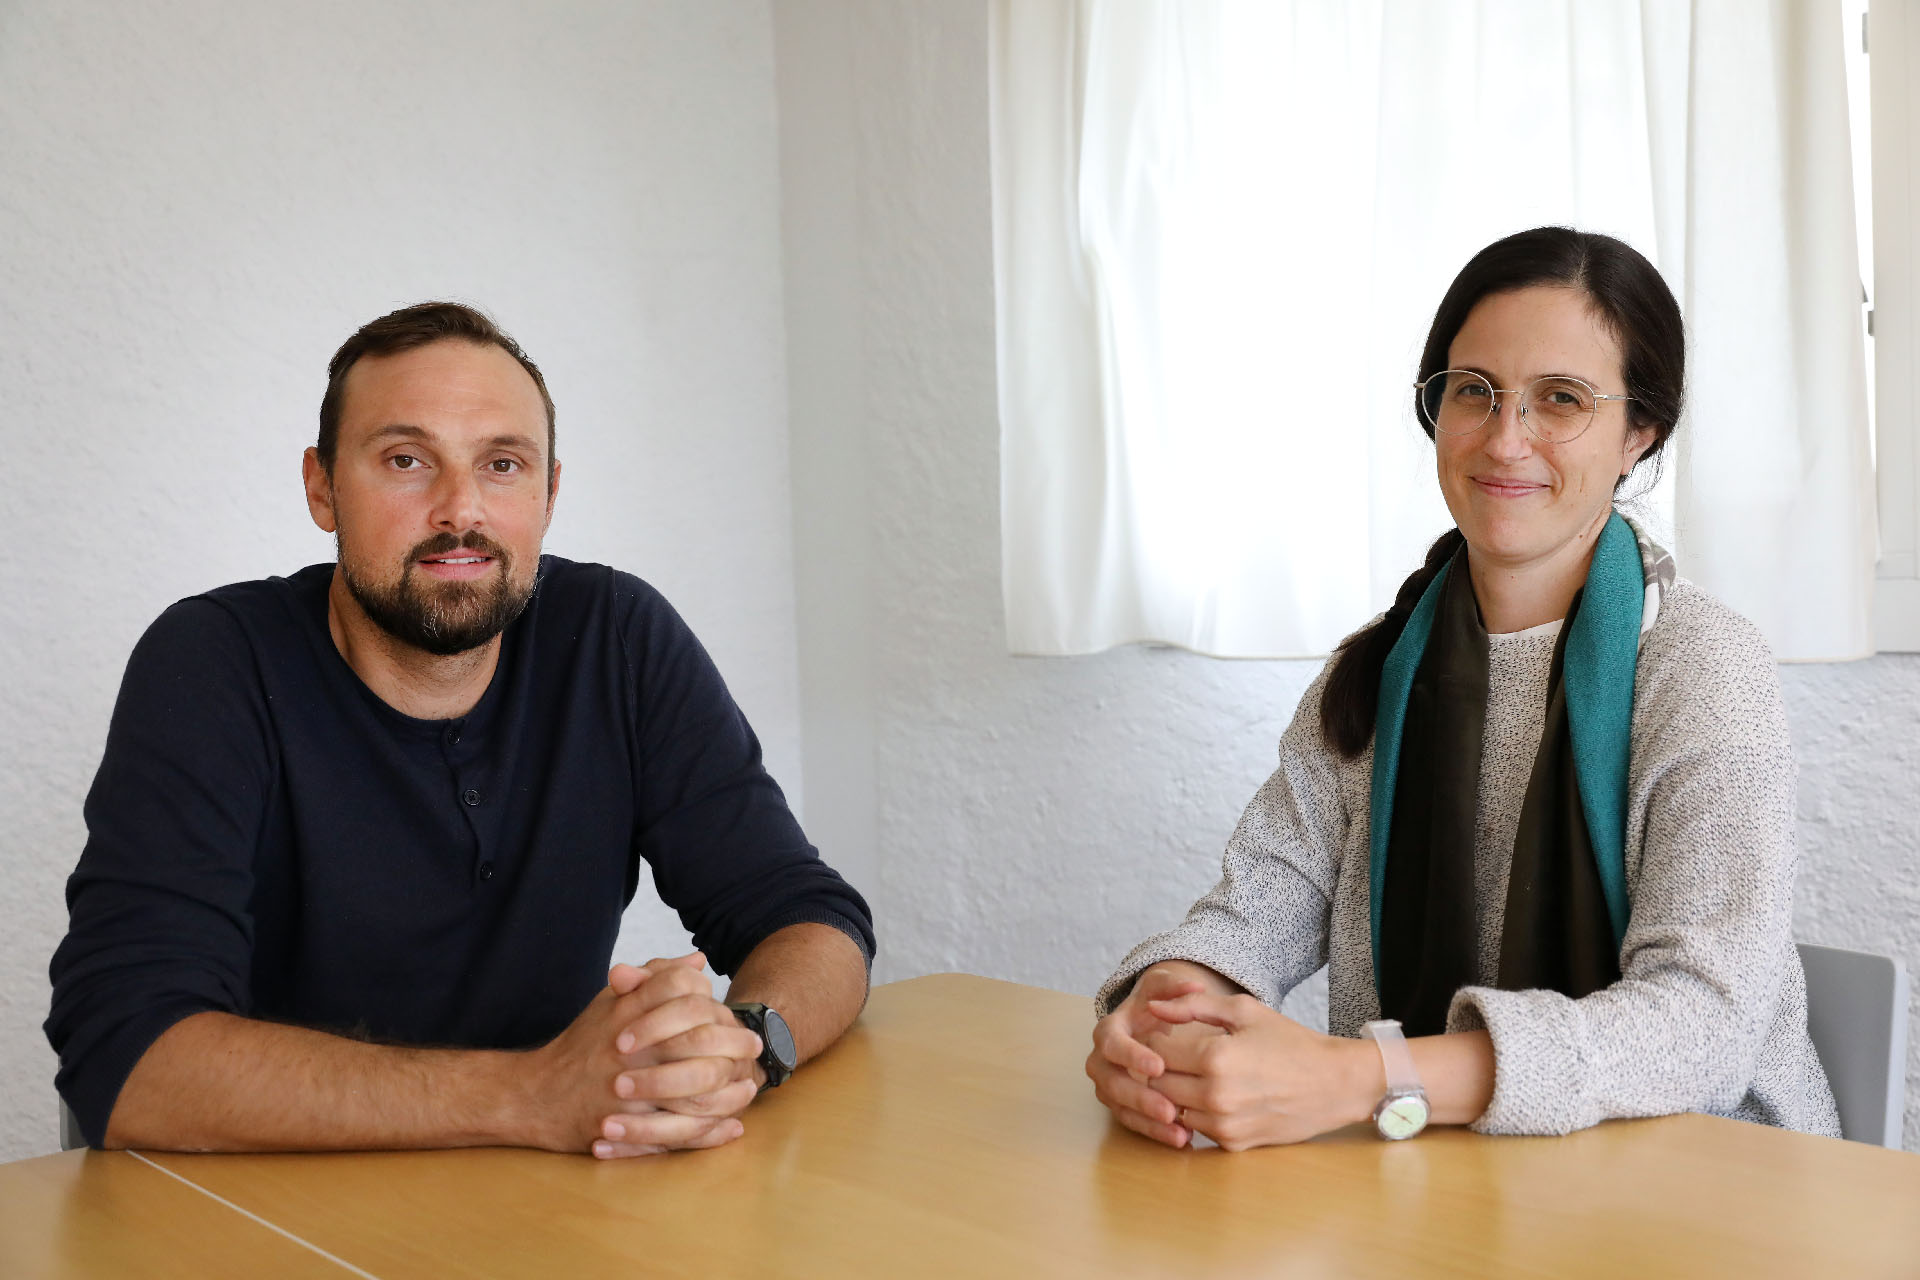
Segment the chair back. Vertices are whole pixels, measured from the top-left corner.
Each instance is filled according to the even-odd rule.
[[[1836,1099],[1844,1138],[1899,1149],[1903,1127],[1907,1046],[1908,982],[1904,967],[1898,960],[1874,954],[1804,943],[1797,946],[1806,977],[1809,1032]]]
[[[88,1145],[76,1117],[62,1098],[59,1102],[60,1131],[62,1151],[67,1151],[84,1148]]]

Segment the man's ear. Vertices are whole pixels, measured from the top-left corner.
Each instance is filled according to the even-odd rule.
[[[302,463],[303,483],[310,517],[323,532],[334,533],[337,527],[332,480],[316,449],[310,446],[304,451]]]
[[[562,465],[557,459],[552,465],[546,507],[546,514],[543,526],[543,536],[550,526],[560,485]]]

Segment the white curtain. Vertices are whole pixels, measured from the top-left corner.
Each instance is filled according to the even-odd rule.
[[[1447,520],[1409,390],[1433,306],[1469,255],[1503,234],[1550,222],[1606,232],[1640,247],[1665,273],[1689,320],[1691,400],[1660,483],[1641,492],[1636,508],[1673,542],[1683,571],[1759,623],[1782,658],[1841,658],[1868,651],[1874,533],[1840,25],[1832,2],[1557,3],[1546,0],[995,0],[992,123],[1002,458],[1004,591],[1012,650],[1061,655],[1150,640],[1229,657],[1320,655],[1383,606]]]

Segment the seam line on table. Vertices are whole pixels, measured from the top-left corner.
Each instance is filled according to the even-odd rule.
[[[205,1195],[223,1205],[366,1280],[380,1280],[376,1276],[215,1193],[178,1173],[130,1148],[127,1154]]]

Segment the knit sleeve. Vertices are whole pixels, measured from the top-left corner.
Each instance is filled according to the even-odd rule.
[[[1123,999],[1142,970],[1165,959],[1182,959],[1206,965],[1274,1008],[1291,989],[1326,963],[1329,916],[1337,877],[1338,856],[1350,819],[1337,782],[1337,761],[1321,735],[1320,704],[1327,673],[1323,670],[1306,692],[1279,744],[1279,765],[1255,795],[1227,844],[1220,881],[1191,907],[1181,925],[1145,940],[1131,951],[1096,995],[1096,1010],[1103,1016]]]
[[[274,751],[250,651],[238,626],[220,606],[197,597],[173,605],[146,632],[131,656],[113,713],[102,762],[84,806],[89,838],[66,888],[71,927],[51,961],[52,1005],[44,1028],[60,1060],[55,1087],[72,1108],[91,1146],[102,1146],[118,1094],[142,1055],[171,1025],[199,1011],[247,1013],[251,1005],[253,855],[275,772]]]
[[[1794,769],[1777,675],[1767,648],[1752,625],[1696,592],[1698,627],[1657,649],[1651,637],[1636,692],[1630,802],[1642,805],[1637,846],[1629,845],[1632,908],[1617,983],[1577,1001],[1555,992],[1465,988],[1454,997],[1448,1031],[1488,1030],[1497,1058],[1494,1097],[1474,1128],[1497,1134],[1564,1134],[1608,1119],[1699,1111],[1727,1114],[1736,1110],[1754,1075],[1794,961],[1790,910],[1794,869]]]
[[[638,852],[651,869],[655,887],[718,971],[732,976],[758,944],[782,928],[799,923],[821,923],[847,934],[870,967],[876,948],[872,915],[864,898],[833,869],[807,839],[777,784],[764,767],[760,743],[704,647],[666,599],[636,577],[615,575],[632,675],[630,714],[635,724]]]

